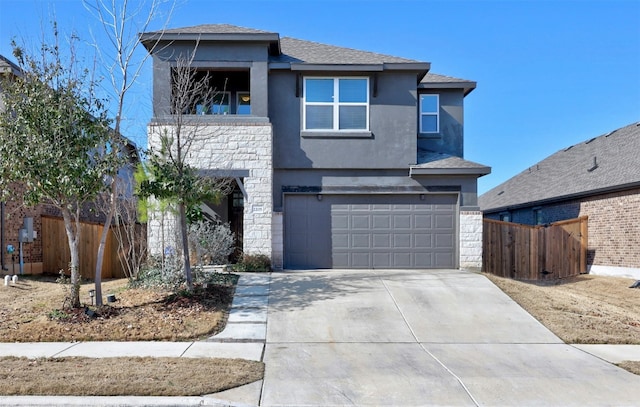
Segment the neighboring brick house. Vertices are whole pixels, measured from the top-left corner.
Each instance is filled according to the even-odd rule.
[[[43,263],[43,246],[47,245],[42,240],[42,216],[62,219],[62,215],[59,209],[51,205],[41,204],[31,207],[25,206],[21,199],[24,191],[24,186],[17,183],[11,186],[12,195],[4,202],[0,202],[0,274],[13,274],[20,271],[19,232],[24,226],[26,217],[31,219],[35,237],[31,241],[23,242],[23,273],[28,274],[55,273],[59,270],[52,269]],[[123,138],[126,151],[131,160],[132,165],[123,167],[118,173],[120,178],[125,181],[123,195],[132,196],[133,192],[133,174],[134,168],[139,159],[136,146],[130,140]],[[95,208],[95,204],[87,203],[81,211],[81,221],[91,223],[104,224],[105,213]],[[0,77],[11,79],[21,75],[21,69],[14,63],[0,54]],[[7,249],[9,245],[15,249],[13,253],[9,253]],[[0,96],[0,110],[5,109]],[[49,247],[58,247],[57,244]],[[0,82],[0,95],[2,90]]]
[[[430,73],[430,63],[290,38],[282,38],[276,33],[228,25],[203,25],[141,34],[141,40],[153,57],[153,115],[149,128],[149,145],[158,145],[158,133],[171,127],[172,74],[178,57],[194,57],[190,67],[211,78],[210,86],[224,90],[212,106],[196,106],[190,114],[190,125],[197,126],[197,136],[189,162],[204,174],[233,177],[238,188],[220,205],[212,206],[222,219],[236,225],[244,253],[269,255],[275,269],[330,268],[442,268],[481,267],[482,220],[477,203],[477,178],[490,173],[490,168],[463,159],[463,100],[476,86],[475,82]],[[148,228],[151,253],[160,253],[170,244],[166,239],[176,225],[166,221],[168,214],[151,213]]]
[[[640,279],[640,123],[634,123],[627,126],[561,150],[484,194],[478,199],[485,217],[525,224],[544,224],[588,215],[588,263],[590,272],[596,274],[624,275]]]

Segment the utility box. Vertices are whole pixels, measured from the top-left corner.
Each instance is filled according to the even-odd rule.
[[[32,217],[25,217],[23,221],[23,228],[19,232],[19,242],[33,242],[34,238],[33,219]]]

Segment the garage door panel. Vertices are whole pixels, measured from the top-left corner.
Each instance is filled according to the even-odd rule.
[[[418,249],[429,249],[433,247],[433,241],[432,236],[431,234],[423,233],[416,233],[414,236],[414,247]]]
[[[315,195],[298,195],[285,197],[285,267],[302,268],[448,268],[456,267],[457,239],[456,229],[457,209],[457,195],[437,196],[426,195],[424,200],[418,195],[339,195],[323,194],[323,201],[318,201]]]
[[[389,229],[391,225],[391,221],[389,217],[389,215],[373,215],[372,218],[373,220],[372,225],[374,229]]]
[[[453,248],[454,242],[454,236],[451,234],[436,234],[435,237],[435,248],[440,249],[449,249]]]
[[[414,215],[414,227],[417,229],[431,229],[432,227],[432,221],[433,217],[431,215],[427,215],[417,214],[418,215]]]
[[[352,266],[350,267],[357,268],[370,268],[371,266],[371,254],[367,252],[365,253],[359,252],[355,252],[351,254],[351,258]]]
[[[412,235],[408,233],[402,234],[398,233],[394,233],[393,238],[394,248],[411,248],[412,246]]]
[[[393,267],[407,268],[411,268],[412,266],[412,254],[410,253],[393,253]]]
[[[373,267],[376,268],[390,268],[392,263],[391,262],[391,253],[387,252],[381,252],[383,253],[375,252],[377,253],[373,253]]]
[[[369,234],[352,234],[351,237],[351,247],[349,248],[358,249],[367,249],[371,248],[371,235]]]
[[[435,228],[438,229],[452,229],[454,225],[454,219],[453,215],[448,215],[438,214],[435,218]]]
[[[404,215],[393,215],[393,227],[396,229],[403,228],[407,229],[411,228],[411,216],[410,214],[406,214]]]
[[[366,229],[366,230],[370,229],[370,215],[353,215],[351,218],[351,228],[354,229]]]
[[[348,230],[349,228],[349,217],[346,215],[337,215],[333,217],[332,218],[332,225],[334,230],[337,229],[341,229]]]
[[[373,237],[373,248],[378,249],[387,249],[392,247],[391,244],[391,238],[390,234],[386,233],[388,234],[375,234],[371,237]]]

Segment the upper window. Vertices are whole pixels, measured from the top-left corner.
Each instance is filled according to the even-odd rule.
[[[328,130],[335,131],[368,130],[369,114],[369,85],[368,78],[350,77],[346,78],[304,78],[304,130]]]
[[[420,133],[439,133],[439,95],[431,94],[422,94],[420,97]]]
[[[538,207],[533,209],[533,216],[535,225],[539,225],[543,224],[543,217],[542,208]]]
[[[236,99],[236,114],[243,115],[247,115],[251,114],[251,98],[249,92],[237,92]]]

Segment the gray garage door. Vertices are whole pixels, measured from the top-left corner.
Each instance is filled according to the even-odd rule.
[[[285,199],[285,268],[451,268],[456,266],[456,229],[457,195],[421,195],[397,195],[324,195],[288,195]]]

